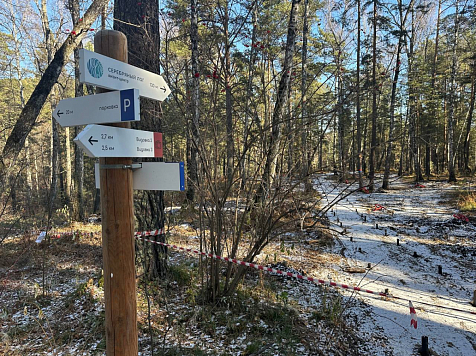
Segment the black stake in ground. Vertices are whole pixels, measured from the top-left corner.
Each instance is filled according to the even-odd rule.
[[[430,354],[428,344],[428,336],[422,336],[422,344],[421,348],[418,349],[418,352],[423,356],[430,356]]]

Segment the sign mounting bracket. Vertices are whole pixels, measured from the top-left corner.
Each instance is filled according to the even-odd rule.
[[[101,170],[102,169],[130,169],[134,170],[141,169],[142,167],[142,163],[135,163],[131,164],[104,164],[99,166]]]

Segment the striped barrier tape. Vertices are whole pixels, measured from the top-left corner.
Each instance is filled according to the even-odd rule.
[[[134,233],[134,236],[155,236],[165,234],[165,229],[163,228],[159,229],[150,231],[146,231],[140,232],[139,231]]]
[[[183,247],[162,242],[152,240],[141,237],[141,233],[135,233],[135,237],[136,239],[176,249],[201,255],[207,257],[228,262],[269,272],[281,275],[311,282],[318,284],[322,284],[330,286],[372,294],[387,297],[390,296],[383,292],[377,292],[355,286],[348,285],[305,276],[295,273],[288,272],[248,262],[221,256],[214,254]]]
[[[134,236],[136,239],[176,249],[182,251],[194,253],[207,257],[257,269],[276,274],[301,280],[305,280],[317,284],[321,284],[343,289],[366,293],[387,298],[390,298],[409,302],[411,300],[383,292],[377,292],[355,286],[328,281],[305,276],[295,273],[288,272],[273,268],[267,267],[252,263],[226,257],[222,257],[217,255],[179,246],[143,238],[143,236],[157,236],[165,233],[165,228],[149,231],[135,232]],[[415,301],[417,303],[428,306],[475,315],[476,315],[476,312],[445,306],[436,305],[422,301]],[[67,235],[70,235],[74,232],[63,232],[65,233],[53,234],[48,234],[52,238],[60,238]]]
[[[355,286],[328,281],[305,276],[295,273],[288,272],[277,269],[259,265],[257,264],[221,256],[214,254],[196,250],[162,242],[147,239],[140,236],[155,236],[161,234],[162,229],[153,231],[137,232],[133,235],[136,239],[168,247],[182,251],[189,252],[211,258],[224,261],[273,273],[288,277],[292,277],[301,280],[305,280],[317,284],[321,284],[353,291],[362,292],[387,298],[411,302],[411,300],[393,295],[383,292],[377,292]],[[420,301],[415,301],[418,303],[429,306],[476,315],[476,312],[449,307],[436,305]]]

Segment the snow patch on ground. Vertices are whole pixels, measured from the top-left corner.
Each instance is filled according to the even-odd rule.
[[[476,308],[470,305],[475,287],[476,227],[470,223],[462,224],[452,216],[458,211],[445,206],[443,194],[456,188],[452,185],[440,182],[430,182],[423,188],[416,188],[412,185],[393,182],[393,190],[368,194],[356,192],[341,200],[342,195],[357,189],[357,185],[339,184],[328,175],[317,178],[315,184],[327,202],[337,202],[327,214],[334,228],[344,234],[339,237],[341,244],[335,247],[344,252],[343,264],[364,267],[367,271],[366,275],[345,273],[336,265],[314,271],[313,275],[323,278],[333,271],[338,271],[338,282],[355,285],[379,292],[387,291],[392,295],[412,301],[416,309],[419,328],[410,327],[410,316],[408,302],[396,299],[378,298],[360,293],[358,298],[370,306],[370,317],[366,308],[362,308],[362,330],[371,332],[379,328],[388,337],[395,356],[417,355],[416,346],[421,343],[421,336],[429,336],[429,347],[439,355],[458,356],[476,355],[476,315],[441,308],[437,306],[460,309],[469,312],[476,312]],[[438,274],[438,265],[442,268],[442,274]],[[431,306],[418,303],[427,303]]]

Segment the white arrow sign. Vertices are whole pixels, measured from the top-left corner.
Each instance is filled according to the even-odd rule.
[[[118,91],[61,100],[52,115],[58,122],[63,127],[84,125],[98,123],[111,123],[129,121],[140,121],[140,108],[139,91],[136,89],[129,89]]]
[[[80,61],[80,82],[97,86],[108,89],[119,90],[134,88],[139,88],[140,96],[161,101],[165,100],[171,92],[164,79],[159,75],[100,54],[83,49],[79,49]]]
[[[184,163],[182,162],[175,163],[157,162],[141,162],[142,168],[133,170],[133,189],[138,190],[147,190],[180,191],[185,190],[185,186]],[[104,169],[99,170],[99,163],[95,163],[95,174],[96,188],[100,189],[100,171],[104,173]]]
[[[86,154],[91,157],[163,157],[162,146],[162,133],[137,130],[99,125],[88,125],[73,141],[85,150]]]

